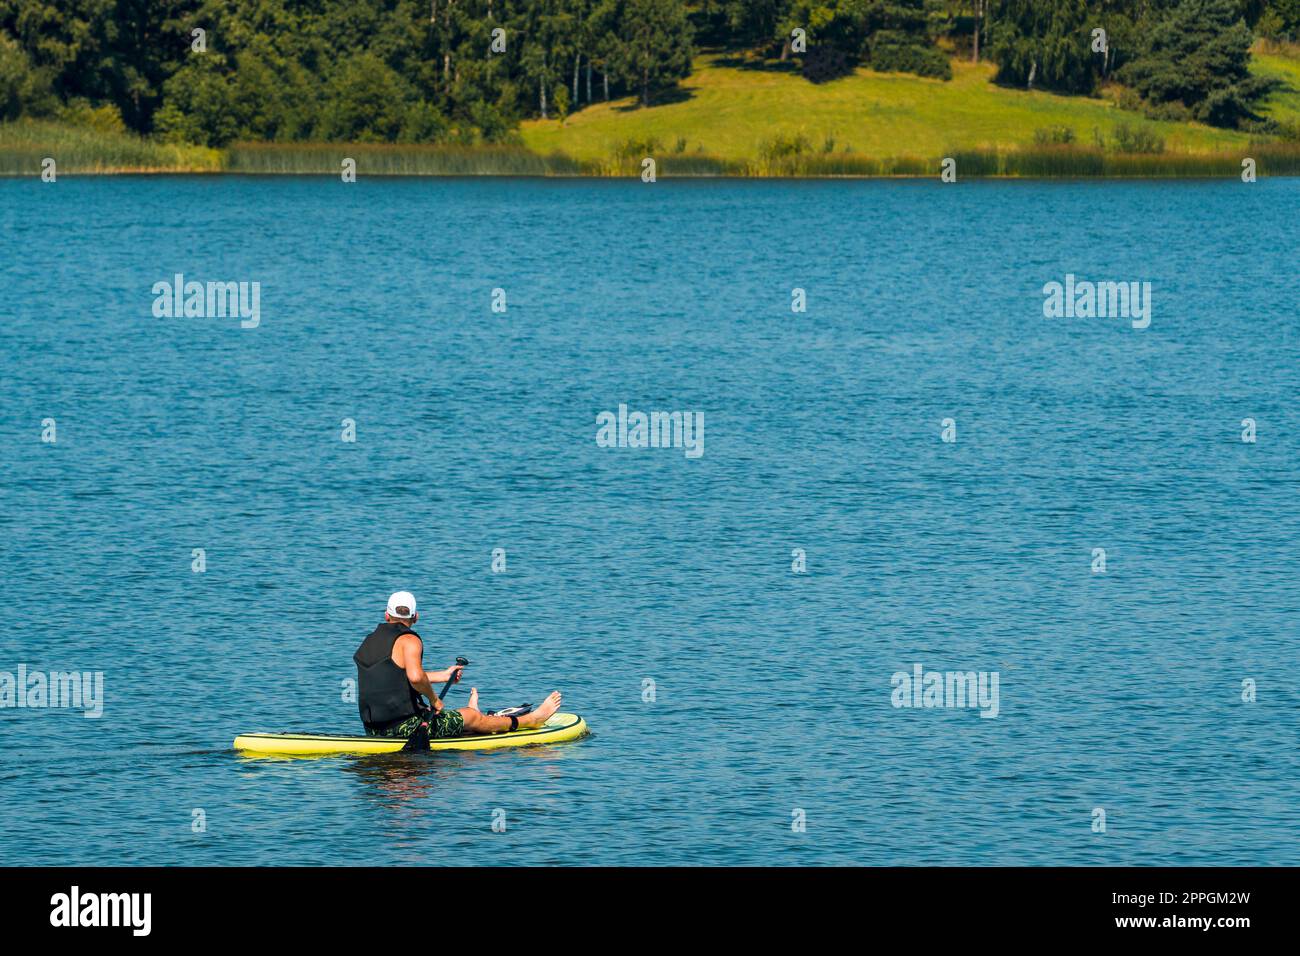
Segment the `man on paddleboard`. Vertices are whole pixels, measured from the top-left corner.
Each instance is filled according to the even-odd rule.
[[[562,703],[559,692],[552,692],[538,708],[517,716],[491,716],[477,710],[477,689],[472,687],[468,706],[454,710],[446,709],[432,686],[436,683],[460,680],[463,665],[455,664],[443,671],[427,672],[422,667],[422,639],[412,628],[418,619],[415,597],[409,592],[401,591],[391,594],[383,622],[363,642],[353,657],[358,669],[358,700],[360,714],[368,736],[407,738],[426,725],[431,739],[488,734],[543,725]],[[432,702],[432,710],[423,702],[422,695]]]

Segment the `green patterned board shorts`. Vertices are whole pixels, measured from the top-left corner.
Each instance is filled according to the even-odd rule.
[[[446,707],[434,717],[430,727],[430,738],[449,738],[461,736],[464,729],[464,718],[458,711]],[[402,738],[409,737],[417,728],[421,720],[426,719],[424,715],[414,715],[398,724],[381,730],[367,728],[366,732],[367,736],[397,737]]]

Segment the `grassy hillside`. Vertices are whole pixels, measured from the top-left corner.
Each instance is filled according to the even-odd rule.
[[[1253,72],[1274,78],[1285,84],[1286,88],[1275,93],[1271,96],[1264,113],[1274,119],[1300,125],[1300,46],[1287,48],[1283,51],[1267,53],[1256,52],[1253,61]]]
[[[752,159],[772,136],[803,134],[818,150],[832,137],[835,150],[876,157],[907,156],[935,158],[957,151],[1032,145],[1037,128],[1069,126],[1079,144],[1092,144],[1095,128],[1108,138],[1118,122],[1149,127],[1165,139],[1167,153],[1211,153],[1242,148],[1250,138],[1244,134],[1196,124],[1151,122],[1108,101],[1010,89],[992,84],[993,65],[954,62],[954,78],[947,82],[900,74],[880,74],[867,71],[818,87],[792,72],[757,69],[721,56],[700,57],[678,100],[639,110],[631,100],[594,104],[565,120],[531,121],[522,125],[525,144],[540,152],[560,151],[584,162],[610,157],[625,141],[656,139],[662,149],[673,150],[684,139],[686,153],[701,152],[734,161]],[[1274,97],[1273,115],[1300,117],[1300,60],[1270,55],[1259,59],[1260,71],[1289,78],[1296,92]]]

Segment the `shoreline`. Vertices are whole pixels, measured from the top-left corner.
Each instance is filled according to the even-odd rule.
[[[1209,151],[1156,148],[1144,151],[1072,143],[954,146],[937,155],[910,154],[875,156],[864,153],[810,148],[806,138],[783,150],[759,149],[757,155],[725,155],[662,149],[657,142],[611,145],[605,155],[577,158],[563,151],[541,152],[522,144],[235,143],[218,149],[50,125],[0,126],[0,178],[40,178],[43,163],[53,158],[57,174],[67,176],[163,175],[269,175],[341,177],[347,161],[356,176],[640,179],[645,161],[654,159],[656,179],[883,179],[941,179],[945,168],[955,169],[955,181],[975,179],[1238,179],[1251,167],[1256,177],[1300,176],[1300,142],[1260,141]]]
[[[1094,181],[1129,182],[1186,182],[1231,180],[1232,176],[1207,174],[1200,175],[1182,174],[1142,176],[1132,175],[970,175],[960,181],[999,182],[1071,182]],[[914,175],[819,175],[797,176],[681,175],[659,177],[669,181],[782,182],[924,182],[938,177]],[[211,178],[333,178],[333,174],[163,170],[135,170],[131,171],[59,173],[60,178],[90,179],[94,178],[191,176]],[[430,174],[371,174],[369,178],[391,179],[470,180],[605,181],[638,181],[635,176],[544,175],[504,173],[496,174]],[[0,173],[0,181],[38,179],[39,176]],[[1297,172],[1267,175],[1261,174],[1260,179],[1299,179]]]
[[[1238,169],[1226,171],[1183,172],[1106,172],[1064,171],[1056,173],[969,173],[959,175],[956,181],[1012,182],[1075,181],[1188,182],[1202,180],[1221,181],[1241,178]],[[239,178],[244,177],[337,179],[340,173],[314,170],[241,170],[198,168],[140,168],[126,168],[58,170],[58,178],[87,178],[192,176],[210,178]],[[919,182],[940,180],[939,173],[841,173],[837,174],[745,173],[681,173],[659,172],[657,180],[694,181],[782,181],[793,182],[840,181]],[[416,172],[358,171],[357,178],[408,179],[505,179],[639,182],[639,175],[631,173],[541,173],[501,171],[475,172]],[[1300,177],[1300,169],[1270,172],[1262,167],[1256,174],[1258,179],[1283,179]],[[0,171],[0,180],[41,180],[41,174]]]

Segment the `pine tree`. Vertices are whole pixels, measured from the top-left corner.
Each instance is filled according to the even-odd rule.
[[[1231,0],[1181,0],[1168,16],[1156,24],[1139,56],[1120,71],[1120,77],[1152,104],[1176,104],[1187,110],[1193,118],[1216,126],[1236,127],[1246,120],[1259,119],[1253,107],[1276,86],[1275,81],[1250,75],[1249,64],[1253,36],[1242,18],[1239,5]]]
[[[627,0],[623,8],[615,54],[615,71],[629,86],[639,91],[642,105],[649,106],[652,92],[690,74],[693,51],[692,29],[682,0]]]

